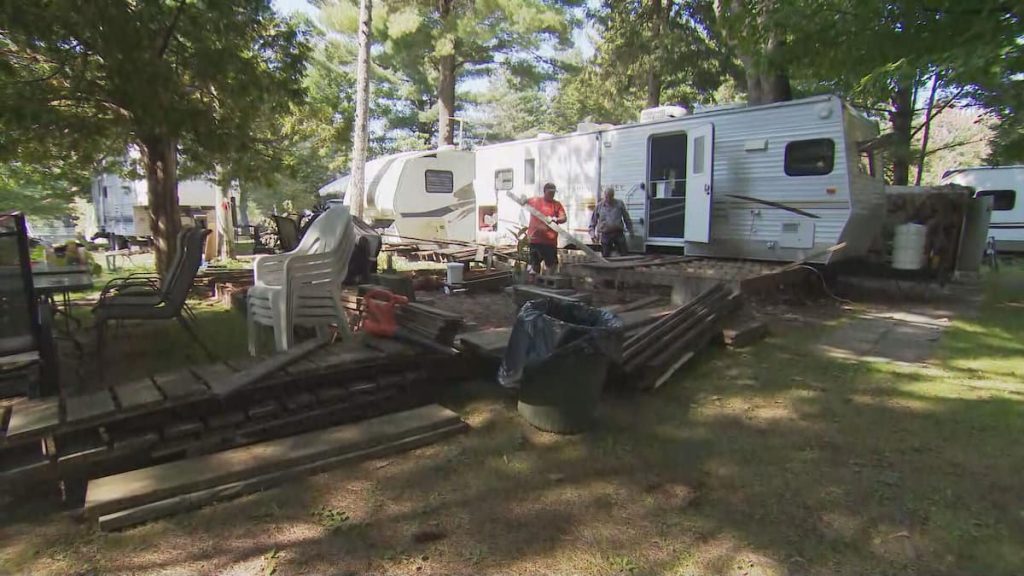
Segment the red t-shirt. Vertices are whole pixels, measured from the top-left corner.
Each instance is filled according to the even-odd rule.
[[[528,230],[528,237],[531,243],[550,245],[557,246],[557,233],[536,217],[531,214]],[[549,218],[553,219],[562,220],[566,218],[565,210],[562,204],[556,200],[548,201],[542,197],[534,197],[527,200],[528,204]]]

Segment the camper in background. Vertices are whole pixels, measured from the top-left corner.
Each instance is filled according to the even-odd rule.
[[[1002,252],[1017,252],[1024,251],[1024,199],[1019,199],[1024,192],[1024,165],[1012,166],[976,167],[960,168],[948,171],[943,175],[942,184],[950,183],[973,187],[975,191],[975,197],[990,197],[992,202],[992,210],[989,228],[989,236],[995,239],[995,249]]]
[[[477,241],[498,244],[514,244],[515,232],[527,224],[525,215],[509,195],[536,197],[540,182],[556,181],[568,216],[567,230],[578,237],[585,237],[601,190],[610,186],[626,206],[636,229],[631,250],[674,248],[699,256],[825,263],[863,254],[880,230],[885,204],[881,162],[869,145],[879,134],[877,125],[834,96],[827,95],[756,107],[732,106],[693,111],[670,106],[643,111],[639,122],[620,126],[581,124],[575,133],[558,136],[543,133],[534,138],[479,147],[475,151],[475,189],[477,201]],[[827,250],[845,241],[843,250]]]
[[[475,196],[473,191],[474,169],[474,155],[470,152],[449,147],[436,150],[423,150],[394,154],[374,159],[366,164],[366,188],[364,220],[391,235],[390,240],[406,239],[474,241],[477,225],[475,214]],[[350,199],[345,196],[350,176],[345,175],[321,188],[318,193],[323,197],[344,198],[345,204],[350,205]]]

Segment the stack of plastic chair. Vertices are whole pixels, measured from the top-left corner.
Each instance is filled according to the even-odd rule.
[[[262,256],[254,262],[254,286],[248,291],[248,328],[250,353],[255,356],[259,325],[273,326],[275,346],[278,351],[287,350],[294,342],[294,326],[313,326],[319,331],[333,324],[346,337],[349,333],[348,322],[341,304],[341,285],[346,273],[356,240],[352,218],[347,207],[334,205],[315,220],[294,250],[283,254]]]

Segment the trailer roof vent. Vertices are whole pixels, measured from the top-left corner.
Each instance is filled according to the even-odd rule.
[[[587,121],[589,122],[582,122],[577,125],[576,133],[583,133],[599,131],[610,129],[613,126],[610,124],[601,124]]]
[[[640,116],[640,122],[649,122],[662,120],[670,118],[676,118],[685,116],[690,113],[686,107],[668,105],[642,110]]]

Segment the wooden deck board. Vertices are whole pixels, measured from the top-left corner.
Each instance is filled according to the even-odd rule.
[[[223,373],[214,368],[203,371],[197,368],[198,374],[207,384],[215,395],[223,397],[233,393],[238,390],[278,372],[301,359],[327,343],[326,339],[315,338],[301,343],[284,352],[275,354],[238,372]]]
[[[154,380],[157,386],[166,396],[170,400],[177,400],[207,394],[208,390],[190,371],[184,370],[173,373],[154,376]]]
[[[6,438],[8,441],[17,439],[22,436],[30,435],[36,436],[56,428],[60,423],[60,406],[58,398],[50,398],[43,400],[35,400],[19,403],[12,406],[12,412],[8,426]]]
[[[430,405],[408,411],[391,414],[353,424],[349,424],[247,446],[194,458],[159,465],[96,479],[89,482],[84,510],[89,517],[95,517],[228,483],[239,481],[382,444],[394,442],[406,437],[429,432],[461,423],[458,415],[438,405]]]
[[[137,381],[117,386],[113,388],[114,393],[123,410],[138,410],[159,404],[164,401],[164,396],[154,384],[152,380],[147,378],[147,379]]]
[[[94,421],[115,412],[117,408],[109,389],[105,388],[86,394],[68,397],[65,402],[66,421],[70,424],[79,424]]]

